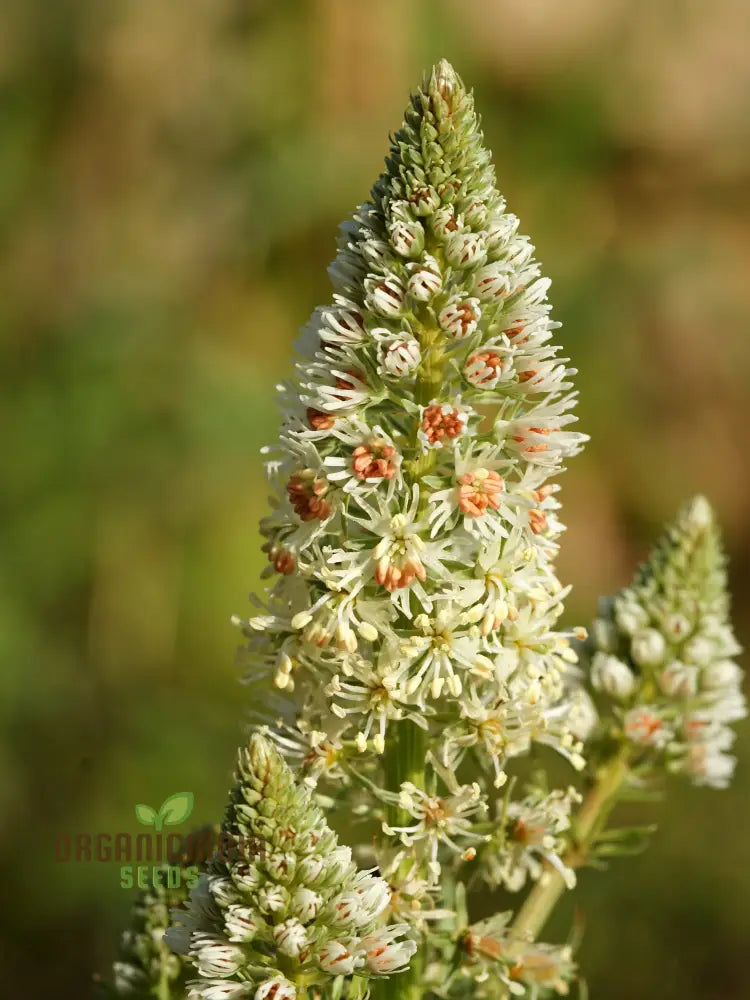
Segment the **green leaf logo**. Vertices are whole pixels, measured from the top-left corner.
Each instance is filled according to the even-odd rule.
[[[140,823],[146,826],[150,826],[154,825],[157,818],[157,813],[152,807],[146,804],[137,804],[135,807],[136,817]]]
[[[153,826],[156,832],[161,832],[163,825],[176,825],[185,821],[191,814],[194,803],[194,796],[192,792],[178,792],[167,797],[161,805],[158,812],[148,805],[142,803],[135,806],[136,817],[140,823],[146,826]]]

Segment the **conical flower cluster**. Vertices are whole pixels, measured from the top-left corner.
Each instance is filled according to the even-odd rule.
[[[689,502],[662,538],[648,561],[641,566],[633,583],[611,600],[603,601],[583,648],[591,685],[602,704],[600,735],[619,735],[628,742],[639,761],[664,764],[669,770],[687,775],[695,784],[723,788],[731,779],[735,761],[729,752],[735,737],[730,725],[747,714],[741,687],[742,672],[733,659],[740,651],[728,618],[729,603],[724,558],[713,512],[703,496]]]
[[[272,680],[283,694],[269,702],[268,729],[313,782],[325,777],[333,798],[354,781],[374,814],[388,815],[384,835],[405,846],[434,884],[446,858],[472,859],[485,834],[478,832],[506,775],[506,764],[537,741],[551,745],[581,767],[580,746],[567,725],[566,666],[575,660],[568,635],[555,629],[565,593],[552,568],[561,530],[553,480],[585,438],[572,430],[574,400],[570,370],[553,342],[547,288],[529,243],[498,193],[470,95],[447,62],[441,62],[414,97],[371,197],[345,226],[331,274],[334,292],[331,304],[317,310],[297,346],[296,378],[283,388],[282,440],[267,468],[275,494],[272,513],[262,522],[271,575],[278,575],[258,615],[245,622],[251,684]],[[463,759],[476,761],[469,784],[460,774]]]
[[[164,941],[164,935],[170,923],[170,910],[183,904],[189,895],[188,882],[190,875],[184,866],[179,871],[178,885],[171,888],[156,880],[158,884],[141,893],[131,908],[130,924],[122,934],[118,957],[113,966],[111,983],[102,984],[100,994],[101,998],[121,998],[125,1000],[152,1000],[158,988],[160,1000],[183,1000],[188,972],[187,963],[170,949]]]
[[[188,911],[174,911],[175,924],[166,937],[175,952],[188,955],[201,977],[189,983],[189,998],[208,1000],[253,997],[257,1000],[293,1000],[309,987],[325,985],[341,975],[361,980],[400,972],[408,963],[417,945],[405,938],[406,925],[381,926],[381,917],[389,902],[389,888],[382,879],[356,868],[349,848],[339,845],[306,785],[299,785],[274,745],[257,732],[239,753],[236,780],[222,828],[223,840],[231,845],[215,855],[190,897]]]

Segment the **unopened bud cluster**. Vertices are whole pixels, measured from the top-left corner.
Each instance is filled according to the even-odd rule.
[[[725,788],[733,773],[734,759],[729,752],[735,737],[730,725],[747,714],[741,687],[742,672],[733,659],[740,650],[729,623],[725,562],[713,513],[705,498],[697,497],[686,506],[639,571],[633,583],[613,599],[603,601],[583,648],[591,685],[601,702],[600,734],[615,731],[630,744],[633,753],[640,761],[659,763],[701,785]]]
[[[175,924],[166,937],[174,951],[188,956],[200,976],[189,984],[190,1000],[249,997],[259,1000],[295,1000],[301,988],[325,985],[340,975],[364,978],[400,972],[415,951],[416,943],[403,937],[408,928],[403,924],[382,925],[381,917],[389,903],[389,887],[383,879],[356,868],[349,848],[339,845],[306,785],[299,785],[276,748],[257,732],[239,753],[235,785],[222,829],[238,843],[258,843],[259,851],[247,857],[240,853],[232,862],[217,855],[191,894],[188,911],[174,911]]]
[[[141,893],[131,907],[130,924],[122,934],[117,958],[113,964],[111,982],[103,983],[98,994],[102,1000],[150,1000],[158,989],[161,1000],[183,1000],[189,971],[186,962],[172,951],[164,939],[170,920],[170,911],[184,903],[188,894],[188,871],[182,866],[177,887],[168,887],[157,879],[149,889]]]

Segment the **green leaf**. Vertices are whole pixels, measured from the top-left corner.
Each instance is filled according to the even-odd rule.
[[[135,805],[135,813],[138,820],[141,824],[148,826],[153,826],[157,818],[157,813],[152,807],[146,804],[141,803]]]
[[[164,825],[176,825],[186,820],[190,815],[192,811],[194,802],[194,796],[192,792],[180,792],[167,797],[162,804],[159,810],[159,818]]]

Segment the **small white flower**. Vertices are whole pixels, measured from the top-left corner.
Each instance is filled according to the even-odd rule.
[[[333,883],[339,882],[345,875],[349,875],[353,869],[352,853],[351,848],[345,845],[339,845],[325,858],[326,870],[326,875],[329,881]]]
[[[315,886],[321,884],[326,878],[328,871],[326,861],[323,857],[316,855],[312,855],[302,859],[298,867],[298,877],[301,882],[308,886]]]
[[[393,925],[379,929],[359,942],[359,949],[365,953],[367,968],[376,975],[387,975],[400,972],[408,966],[410,960],[417,950],[417,942],[410,940],[396,941],[395,938],[405,933],[408,929],[407,925]]]
[[[722,741],[710,743],[693,742],[688,744],[685,755],[679,765],[679,769],[689,776],[696,785],[722,789],[728,787],[734,772],[736,761],[732,755],[724,752],[726,748]],[[729,741],[727,745],[731,745],[731,734],[729,734]]]
[[[665,723],[657,709],[650,706],[639,706],[629,710],[624,719],[624,729],[626,737],[638,745],[662,748],[672,736],[672,731]]]
[[[487,226],[486,241],[488,253],[493,256],[504,250],[517,231],[519,224],[519,218],[512,214],[503,212],[490,221]]]
[[[508,372],[508,364],[497,350],[492,349],[488,344],[483,349],[472,354],[468,357],[464,367],[464,375],[468,382],[477,388],[487,390],[495,388],[504,377],[504,373]]]
[[[334,975],[350,975],[365,962],[361,956],[353,954],[345,944],[336,940],[331,940],[326,943],[316,956],[318,963],[323,970]]]
[[[430,221],[431,228],[438,239],[444,240],[450,238],[452,234],[462,228],[462,220],[456,219],[454,210],[452,205],[447,205],[436,209]]]
[[[485,815],[487,808],[487,803],[478,783],[463,786],[455,784],[452,793],[446,796],[430,795],[409,782],[403,782],[397,804],[416,821],[410,825],[392,827],[383,824],[384,832],[389,835],[400,835],[401,842],[406,846],[418,845],[423,847],[432,881],[436,883],[440,876],[440,865],[438,861],[438,853],[441,843],[455,853],[462,856],[466,853],[466,845],[458,841],[482,843],[486,837],[472,831],[472,818],[478,814]]]
[[[575,886],[575,873],[563,863],[561,856],[566,842],[561,835],[570,828],[570,817],[572,806],[581,801],[580,794],[572,787],[565,791],[557,790],[545,795],[540,791],[533,792],[521,801],[510,802],[505,812],[506,836],[501,850],[491,847],[485,852],[491,884],[502,884],[511,892],[519,891],[529,878],[536,881],[542,877],[545,863],[558,870],[568,888]]]
[[[571,698],[571,704],[567,719],[567,725],[574,738],[585,743],[594,731],[599,720],[595,705],[584,687],[573,691]]]

